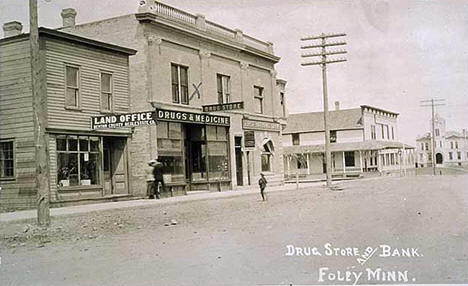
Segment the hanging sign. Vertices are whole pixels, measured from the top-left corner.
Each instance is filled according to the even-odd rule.
[[[155,120],[166,121],[178,122],[185,123],[204,124],[211,125],[230,126],[230,117],[226,116],[222,116],[209,114],[198,113],[194,113],[182,111],[168,110],[160,109],[156,109],[156,112],[153,113],[153,117]]]
[[[146,112],[140,112],[124,114],[112,115],[105,115],[93,117],[91,119],[91,129],[96,130],[94,129],[99,129],[110,128],[110,129],[117,128],[128,127],[145,126],[155,124],[151,110]]]
[[[203,112],[207,112],[222,111],[234,110],[243,109],[244,107],[244,102],[233,102],[231,103],[218,104],[208,105],[204,105],[202,106],[203,110]]]
[[[255,146],[255,132],[253,131],[244,131],[244,146],[247,148],[254,148]]]

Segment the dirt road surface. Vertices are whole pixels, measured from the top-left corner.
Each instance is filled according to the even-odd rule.
[[[0,285],[176,285],[341,284],[468,283],[468,176],[429,176],[382,178],[338,183],[343,191],[332,191],[319,187],[299,190],[270,193],[266,202],[261,202],[258,193],[235,197],[164,205],[155,205],[143,208],[105,211],[55,218],[51,227],[45,230],[33,226],[31,222],[1,224],[1,244]]]

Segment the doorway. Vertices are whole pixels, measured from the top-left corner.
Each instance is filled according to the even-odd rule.
[[[436,156],[436,164],[443,164],[443,155],[441,153],[437,153]]]
[[[190,184],[197,181],[206,181],[207,177],[206,163],[207,155],[207,149],[205,131],[205,126],[201,125],[191,124],[184,124],[184,137],[185,159],[185,166],[186,182]]]
[[[236,170],[237,186],[243,186],[243,174],[242,155],[242,137],[240,136],[235,136],[234,141],[235,139],[235,156]]]
[[[103,137],[103,181],[104,195],[123,194],[128,194],[126,169],[126,154],[125,150],[126,144],[126,138],[115,138]]]

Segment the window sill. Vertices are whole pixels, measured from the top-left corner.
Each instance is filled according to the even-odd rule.
[[[4,178],[0,178],[0,181],[15,181],[16,179],[16,177],[2,177]]]
[[[63,107],[67,110],[73,111],[77,111],[82,112],[82,109],[79,107],[67,106]]]
[[[72,191],[91,190],[101,190],[103,187],[100,185],[87,185],[89,186],[84,185],[81,185],[77,186],[61,187],[57,187],[58,191],[65,191],[63,192]]]

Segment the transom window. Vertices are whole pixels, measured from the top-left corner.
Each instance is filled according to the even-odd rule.
[[[101,110],[104,111],[111,111],[113,106],[112,92],[113,88],[112,78],[112,74],[102,72],[100,77],[101,79]]]
[[[0,179],[3,178],[10,178],[14,177],[14,146],[13,141],[0,141]]]
[[[182,65],[171,64],[171,71],[172,93],[172,99],[173,103],[180,103],[188,105],[189,104],[188,87],[188,67],[180,66]]]
[[[78,67],[70,66],[66,66],[66,88],[65,103],[66,107],[71,107],[78,108],[79,106],[79,89],[80,91],[79,82],[80,84],[79,75],[80,77],[79,69]]]
[[[255,107],[255,111],[256,113],[263,114],[264,112],[263,101],[264,97],[263,92],[263,87],[254,86],[254,95]]]
[[[231,102],[231,94],[230,77],[225,75],[219,74],[217,74],[217,87],[218,99],[218,103],[222,104]]]

